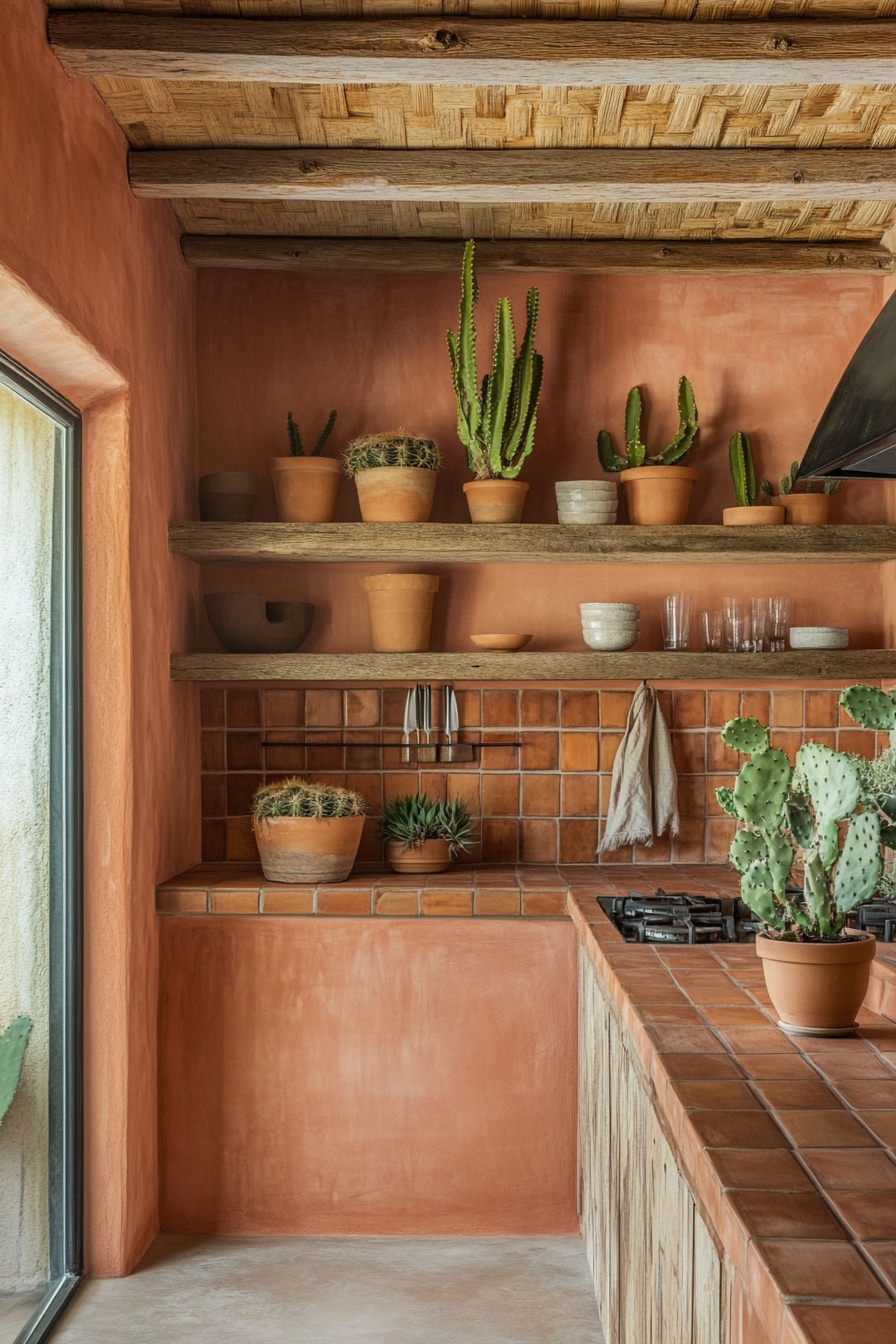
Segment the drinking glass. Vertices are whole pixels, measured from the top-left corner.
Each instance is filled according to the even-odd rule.
[[[748,652],[750,646],[752,630],[752,614],[749,600],[741,598],[724,598],[725,643],[727,652]]]
[[[752,597],[751,604],[750,651],[759,653],[767,650],[767,636],[769,599],[760,597]]]
[[[712,610],[702,612],[702,626],[705,652],[721,652],[722,648],[723,626],[723,614],[721,610]]]
[[[684,651],[688,649],[693,606],[691,594],[677,593],[666,596],[662,611],[662,622],[664,642],[664,648],[669,651]]]
[[[791,621],[792,602],[790,598],[775,597],[769,599],[768,605],[769,609],[768,624],[769,647],[771,652],[780,652],[785,650]]]

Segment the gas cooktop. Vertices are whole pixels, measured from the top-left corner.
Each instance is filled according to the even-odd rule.
[[[712,897],[684,892],[667,892],[659,887],[652,895],[630,890],[627,896],[597,897],[598,902],[628,942],[678,944],[754,942],[762,924],[743,901],[735,897]],[[873,901],[857,908],[849,917],[848,926],[873,932],[880,941],[896,942],[896,903]]]

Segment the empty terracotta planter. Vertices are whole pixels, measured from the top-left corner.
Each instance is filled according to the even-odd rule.
[[[308,523],[331,522],[334,516],[341,470],[341,462],[332,458],[308,456],[289,456],[270,458],[270,471],[274,487],[279,520],[289,522]]]
[[[796,493],[780,497],[785,511],[787,524],[802,526],[825,525],[829,523],[831,496],[820,493]]]
[[[658,465],[632,468],[621,471],[619,479],[623,485],[630,524],[653,525],[672,525],[685,523],[693,487],[698,475],[695,469],[674,465]]]
[[[407,848],[399,841],[393,840],[387,841],[385,851],[387,861],[396,872],[409,873],[435,873],[447,870],[451,865],[448,840],[440,839],[428,839],[416,847]]]
[[[205,595],[205,605],[208,618],[214,632],[229,651],[239,653],[275,653],[292,652],[299,648],[307,637],[313,620],[314,606],[310,603],[267,601],[263,596],[239,593],[213,593]]]
[[[467,481],[463,486],[472,522],[477,523],[519,523],[521,520],[528,484],[519,480],[501,479]]]
[[[783,507],[772,505],[755,505],[730,507],[723,510],[723,524],[727,526],[758,526],[781,525],[785,524],[785,512]]]
[[[244,522],[251,519],[258,490],[258,477],[255,473],[234,471],[211,474],[201,477],[199,483],[199,508],[201,521],[221,521]]]
[[[363,581],[368,598],[373,646],[375,652],[421,652],[428,651],[434,598],[439,586],[439,576],[422,574],[380,574],[366,577]]]
[[[789,1033],[799,1035],[838,1036],[851,1034],[855,1027],[857,1014],[865,998],[877,944],[873,934],[861,932],[839,941],[797,943],[770,938],[760,933],[756,940],[756,952],[762,960],[767,989],[782,1028]]]
[[[294,817],[264,817],[253,820],[253,828],[264,875],[269,881],[295,883],[339,882],[347,878],[354,864],[363,831],[365,817],[357,816],[318,818]]]
[[[363,522],[428,522],[430,517],[438,474],[435,470],[417,467],[385,466],[358,471],[354,477]]]

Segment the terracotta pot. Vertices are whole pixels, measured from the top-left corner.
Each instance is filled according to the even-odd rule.
[[[363,522],[429,522],[438,474],[435,470],[411,467],[390,467],[386,466],[359,471],[354,477]]]
[[[347,878],[353,866],[360,843],[365,816],[321,818],[278,817],[253,820],[253,828],[264,875],[268,881],[296,883],[339,882]]]
[[[755,505],[730,507],[723,510],[723,524],[730,526],[758,526],[781,525],[785,524],[785,512],[783,507],[768,505]]]
[[[781,502],[785,510],[787,524],[800,526],[827,525],[829,521],[831,496],[820,493],[795,493],[781,497]]]
[[[837,941],[800,943],[780,940],[760,934],[756,940],[756,950],[762,960],[767,989],[782,1028],[789,1033],[799,1035],[837,1036],[852,1034],[856,1024],[856,1016],[864,1000],[876,951],[875,935],[862,932]]]
[[[658,465],[627,469],[620,472],[620,481],[623,485],[630,524],[665,525],[684,524],[686,518],[694,482],[698,479],[696,469],[674,465]]]
[[[365,577],[363,581],[368,600],[374,652],[423,652],[428,651],[434,598],[439,586],[439,576],[423,574],[382,574]]]
[[[341,469],[340,461],[332,458],[307,456],[272,457],[269,464],[275,493],[278,513],[280,521],[305,523],[332,522],[334,517]]]
[[[268,601],[261,595],[238,593],[209,593],[204,599],[207,616],[214,632],[229,651],[237,653],[282,653],[296,651],[307,638],[313,618],[314,606],[308,603]]]
[[[234,471],[211,474],[201,477],[199,483],[199,501],[200,519],[204,521],[230,521],[245,522],[251,519],[258,490],[258,477],[255,473]]]
[[[387,860],[395,872],[407,873],[435,873],[447,870],[451,865],[448,841],[441,839],[428,839],[417,847],[407,848],[400,841],[392,840],[387,841],[385,851]]]
[[[528,484],[519,480],[492,479],[467,482],[463,485],[472,523],[519,523],[521,520]]]

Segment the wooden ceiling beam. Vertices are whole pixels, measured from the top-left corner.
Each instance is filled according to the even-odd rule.
[[[896,196],[896,150],[671,150],[563,149],[529,150],[316,150],[227,149],[132,151],[129,156],[130,185],[137,196],[168,199],[277,200],[512,202],[630,202],[895,200]]]
[[[457,17],[333,21],[188,18],[101,12],[59,12],[49,15],[49,38],[64,68],[74,76],[163,80],[254,82],[300,84],[347,83],[604,86],[608,85],[841,84],[896,83],[896,23],[888,20],[682,23],[671,21],[500,20]]]
[[[476,263],[479,272],[553,272],[618,274],[648,272],[675,274],[754,274],[777,273],[826,274],[848,271],[896,275],[896,256],[874,243],[864,243],[686,242],[594,240],[483,240],[477,240]],[[401,272],[454,272],[459,270],[465,241],[401,239],[185,235],[181,240],[184,258],[191,268],[220,267],[254,269]]]

